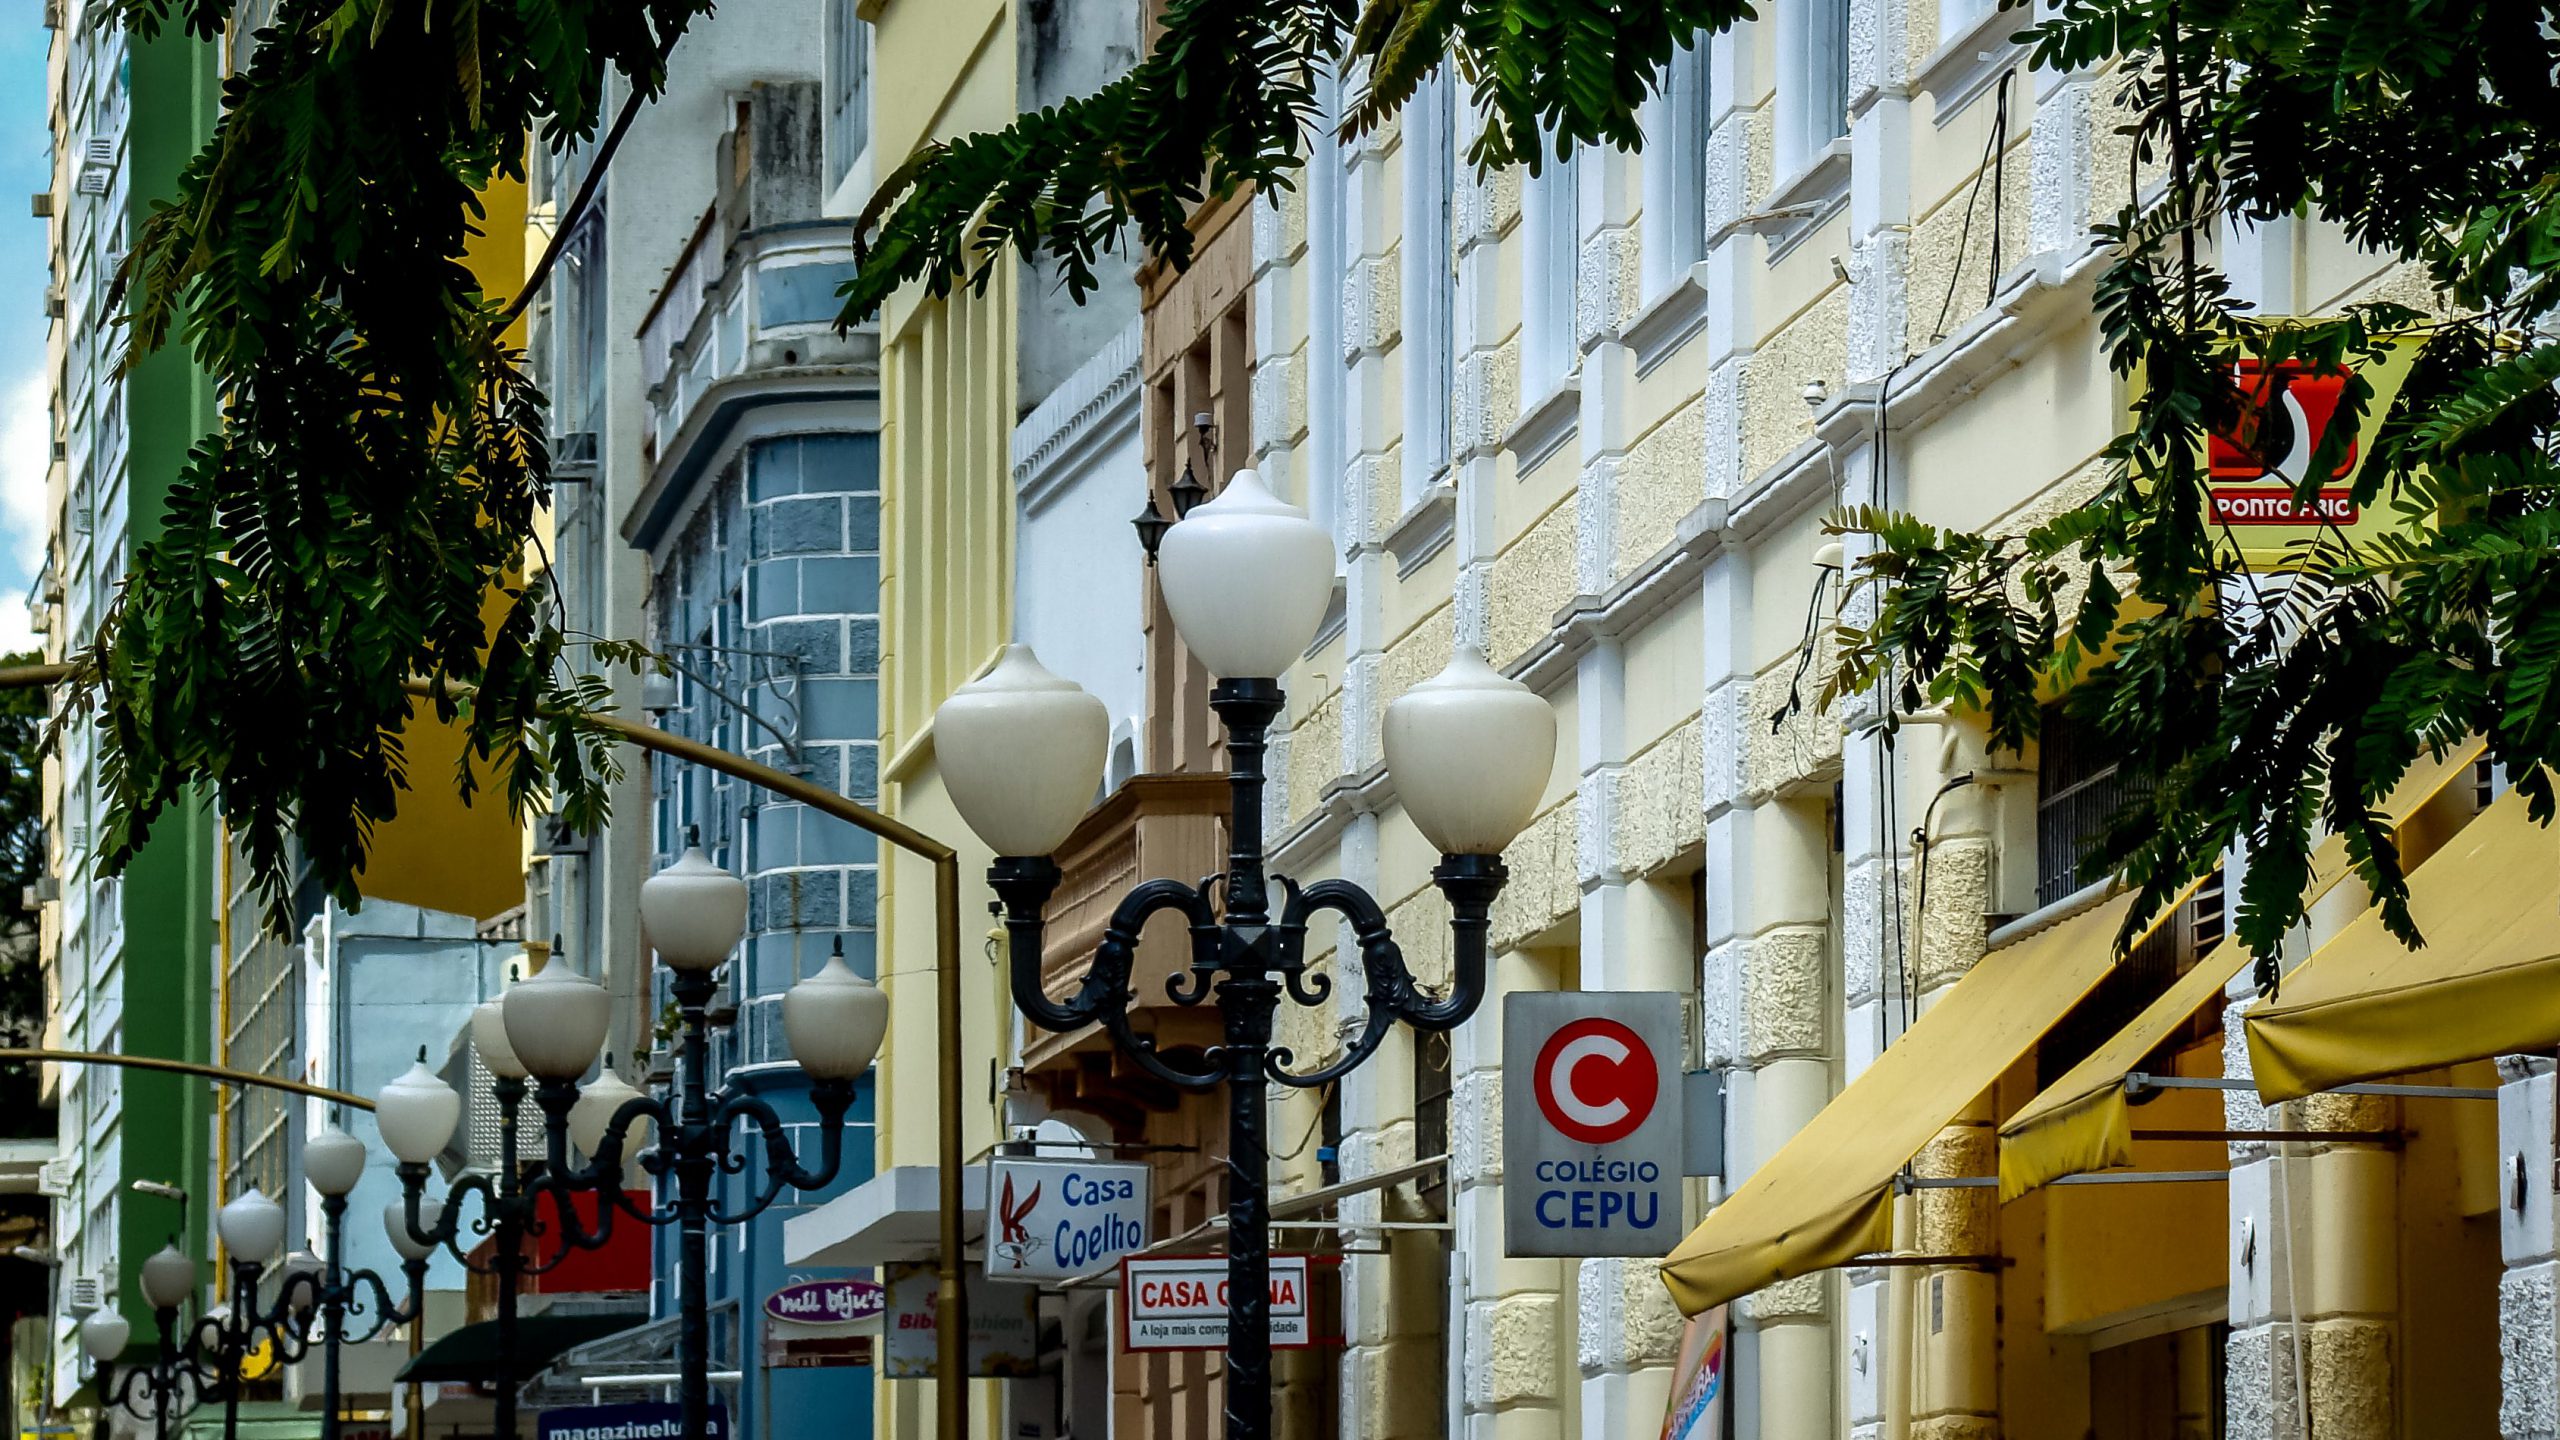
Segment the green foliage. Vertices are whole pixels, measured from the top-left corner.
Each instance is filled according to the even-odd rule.
[[[608,71],[654,92],[662,57],[704,0],[450,0],[281,4],[245,71],[226,80],[219,128],[144,226],[126,268],[133,355],[182,339],[223,397],[221,430],[199,441],[170,494],[164,532],[137,553],[133,574],[78,669],[72,703],[97,716],[109,806],[99,857],[110,871],[127,863],[157,817],[189,787],[210,787],[242,845],[274,918],[287,919],[289,859],[297,848],[340,899],[352,901],[372,826],[391,818],[406,787],[411,677],[437,684],[436,713],[469,725],[463,792],[494,780],[517,811],[554,801],[581,824],[598,817],[617,764],[605,739],[577,717],[605,703],[599,684],[569,676],[557,608],[526,574],[527,549],[549,490],[545,403],[507,337],[503,298],[484,295],[460,259],[491,181],[522,178],[528,135],[556,145],[595,132]],[[148,34],[175,24],[210,40],[232,14],[217,0],[115,0],[110,19]]]
[[[2167,192],[2106,230],[2114,258],[2095,291],[2108,359],[2135,382],[2132,428],[2107,449],[2108,482],[2091,505],[2031,535],[1996,538],[1946,533],[1870,510],[1835,518],[1875,547],[1853,580],[1872,599],[1872,620],[1843,631],[1843,689],[1888,683],[1900,707],[1942,703],[1981,711],[1997,744],[2035,736],[2039,693],[2062,692],[2142,797],[2114,821],[2088,870],[2121,873],[2140,895],[2127,936],[2234,845],[2250,857],[2234,925],[2270,986],[2280,937],[2299,918],[2310,853],[2322,828],[2341,834],[2393,933],[2418,944],[2398,855],[2375,807],[2421,753],[2440,753],[2478,734],[2547,821],[2560,727],[2560,475],[2554,468],[2560,347],[2546,340],[2560,269],[2550,197],[2560,159],[2547,6],[2437,6],[2334,0],[2066,0],[2030,37],[2039,64],[2084,67],[2122,58],[2133,74],[2126,122],[2142,155],[2169,161]],[[2360,376],[2395,332],[2416,330],[2425,347],[2410,377],[2373,429],[2352,496],[2412,523],[2361,543],[2332,528],[2294,547],[2281,574],[2252,573],[2231,534],[2209,522],[2200,459],[2208,429],[2227,429],[2240,404],[2231,366],[2242,357],[2353,369],[2341,420],[2364,416],[2373,394]],[[2449,319],[2374,304],[2322,321],[2269,321],[2240,308],[2190,238],[2221,223],[2300,214],[2339,226],[2355,241],[2424,268]],[[2307,467],[2304,498],[2344,459],[2342,422]],[[2081,582],[2088,588],[2066,632],[2051,597]]]
[[[937,297],[965,284],[983,290],[1008,251],[1050,266],[1079,301],[1097,285],[1095,260],[1122,247],[1131,228],[1146,253],[1180,267],[1190,258],[1189,216],[1205,198],[1290,189],[1316,114],[1316,76],[1339,67],[1366,77],[1366,89],[1349,102],[1344,131],[1360,135],[1383,123],[1442,64],[1454,64],[1486,121],[1469,155],[1481,169],[1521,163],[1535,173],[1547,154],[1577,143],[1639,147],[1638,112],[1674,51],[1753,13],[1746,0],[1663,0],[1649,5],[1593,0],[1371,0],[1356,14],[1353,0],[1171,0],[1154,50],[1131,71],[1093,94],[1021,118],[1002,131],[927,145],[888,177],[857,224],[858,272],[844,287],[844,325],[868,320],[899,287],[917,282]]]

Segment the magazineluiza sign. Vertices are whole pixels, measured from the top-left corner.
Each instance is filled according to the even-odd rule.
[[[1227,1347],[1229,1290],[1225,1255],[1132,1257],[1122,1261],[1123,1348],[1130,1351],[1221,1350]],[[1276,1254],[1270,1257],[1269,1341],[1274,1348],[1305,1348],[1313,1343],[1309,1319],[1308,1256]]]
[[[989,1279],[1010,1282],[1059,1281],[1105,1271],[1146,1244],[1150,1201],[1149,1168],[1142,1163],[1001,1156],[990,1159],[986,1193],[991,1200],[991,1234],[985,1250],[985,1272]]]
[[[1661,1256],[1678,1236],[1685,1143],[1678,1062],[1682,997],[1666,992],[1517,993],[1506,997],[1503,1018],[1505,1069],[1510,1076],[1504,1096],[1506,1254],[1513,1256]]]
[[[643,1402],[624,1404],[554,1408],[543,1411],[538,1418],[538,1440],[685,1440],[681,1405],[671,1403]],[[730,1433],[725,1407],[715,1402],[709,1408],[705,1440],[725,1440]]]

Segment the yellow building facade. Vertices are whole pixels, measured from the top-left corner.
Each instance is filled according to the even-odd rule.
[[[1542,814],[1512,847],[1494,925],[1496,995],[1444,1046],[1402,1036],[1327,1097],[1274,1092],[1276,1136],[1337,1132],[1340,1179],[1422,1166],[1426,1176],[1343,1202],[1339,1402],[1292,1434],[1611,1438],[1659,1433],[1686,1320],[1653,1254],[1583,1261],[1515,1257],[1504,1230],[1503,1098],[1526,1058],[1502,1053],[1503,996],[1551,989],[1668,991],[1684,997],[1685,1066],[1722,1079],[1723,1162],[1689,1183],[1681,1299],[1730,1323],[1729,1433],[1768,1439],[2498,1435],[2546,1433],[2551,1363],[2516,1359],[2517,1329],[2547,1330],[2548,1235],[2532,1240],[2544,1177],[2500,1201],[2498,1124],[2530,1137],[2547,1087],[2515,1061],[2501,1102],[2486,1042],[2362,1081],[2449,1087],[2434,1093],[2322,1093],[2263,1105],[2250,1057],[2283,1037],[2221,937],[2238,855],[2119,962],[2106,897],[2077,877],[2114,773],[2057,718],[2040,748],[1992,755],[1965,718],[1923,713],[1889,733],[1866,697],[1820,709],[1847,555],[1822,524],[1841,505],[1883,503],[1943,526],[2019,530],[2092,495],[2126,398],[2097,348],[2093,227],[2159,179],[2118,132],[2117,75],[2032,72],[2009,42],[2026,13],[1960,0],[1892,6],[1785,0],[1676,63],[1640,156],[1603,151],[1480,177],[1465,163],[1469,107],[1439,78],[1392,124],[1348,146],[1317,140],[1303,187],[1253,211],[1250,462],[1339,541],[1339,615],[1289,676],[1284,799],[1269,818],[1275,869],[1304,882],[1344,875],[1377,893],[1425,984],[1446,981],[1446,909],[1380,760],[1384,707],[1467,644],[1550,699],[1563,723]],[[2280,222],[2207,242],[2263,313],[2314,315],[2424,286],[2316,227]],[[2404,848],[2460,871],[2512,848],[2497,781],[2454,757],[2405,803]],[[2138,1180],[2082,1163],[2002,1191],[2010,1152],[2033,1153],[2065,1081],[2108,1095]],[[2346,967],[2374,930],[2351,877],[2326,894],[2295,958]],[[1355,983],[1329,1009],[1284,1012],[1301,1065],[1329,1060],[1361,1005]],[[1273,1169],[1298,1191],[1336,1179],[1309,1157]],[[1446,1214],[1446,1234],[1389,1224]],[[1802,1248],[1827,1220],[1839,1245]]]

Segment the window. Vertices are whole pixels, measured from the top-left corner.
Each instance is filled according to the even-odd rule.
[[[1679,284],[1706,254],[1705,173],[1710,111],[1707,40],[1702,35],[1691,48],[1676,51],[1665,74],[1663,90],[1653,103],[1653,120],[1644,155],[1645,231],[1642,252],[1646,296],[1657,297]]]
[[[869,142],[869,25],[857,17],[857,0],[829,0],[827,19],[828,62],[826,80],[826,164],[830,187],[841,183]]]
[[[1345,466],[1343,415],[1346,396],[1340,280],[1345,266],[1345,174],[1341,146],[1332,139],[1340,113],[1342,88],[1339,78],[1329,73],[1317,77],[1316,117],[1309,134],[1306,264],[1309,323],[1305,363],[1309,367],[1307,443],[1309,454],[1306,506],[1310,518],[1334,537],[1338,549],[1346,537],[1340,494]]]
[[[601,211],[592,211],[562,255],[569,281],[560,322],[558,411],[563,433],[599,434],[603,430],[606,384],[609,355],[605,246]]]
[[[1427,80],[1405,109],[1402,141],[1403,199],[1401,347],[1405,350],[1402,501],[1409,508],[1448,470],[1451,453],[1451,397],[1454,386],[1455,263],[1450,206],[1453,149],[1452,80],[1445,68]]]
[[[1526,228],[1523,341],[1524,401],[1532,406],[1558,388],[1573,373],[1578,356],[1575,295],[1578,267],[1580,232],[1578,163],[1570,152],[1562,161],[1550,160],[1525,193],[1523,219]]]
[[[1416,1050],[1413,1077],[1415,1108],[1415,1153],[1418,1160],[1448,1155],[1450,1146],[1450,1105],[1452,1093],[1451,1042],[1448,1032],[1418,1032],[1414,1038]],[[1417,1190],[1435,1219],[1446,1219],[1449,1204],[1448,1173],[1446,1165],[1422,1177]]]
[[[2044,706],[2039,735],[2037,825],[2037,903],[2043,906],[2059,902],[2093,878],[2082,874],[2081,865],[2096,847],[2110,818],[2134,795],[2109,749],[2058,702]]]
[[[1848,72],[1848,0],[1799,0],[1781,12],[1782,89],[1777,142],[1777,169],[1782,176],[1802,171],[1819,160],[1829,143],[1847,134]]]
[[[1980,22],[1997,8],[1997,0],[1939,0],[1939,37],[1941,44],[1951,43]]]

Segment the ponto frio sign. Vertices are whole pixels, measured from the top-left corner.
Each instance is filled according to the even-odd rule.
[[[1668,992],[1571,992],[1506,996],[1504,1018],[1505,1056],[1530,1062],[1505,1088],[1505,1179],[1506,1253],[1516,1256],[1660,1256],[1677,1239],[1683,1138],[1678,1067],[1681,998]]]

